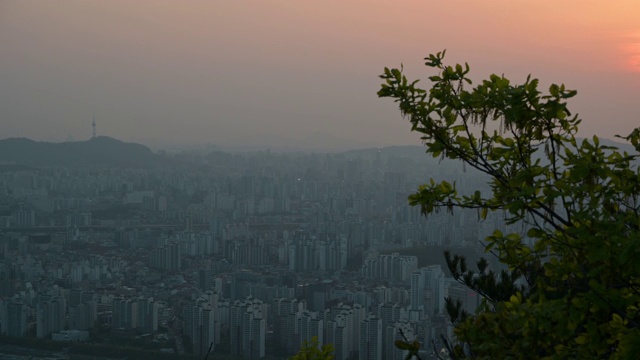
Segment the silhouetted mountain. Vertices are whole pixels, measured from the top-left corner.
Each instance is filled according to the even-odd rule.
[[[401,146],[393,146],[377,148],[367,148],[351,150],[341,152],[348,158],[355,158],[360,157],[373,156],[376,152],[380,152],[384,156],[407,157],[417,160],[422,160],[429,164],[448,165],[457,166],[462,164],[457,160],[441,159],[440,157],[434,158],[429,154],[426,153],[427,148],[422,145],[405,145]],[[600,145],[615,147],[621,152],[627,151],[630,154],[637,154],[636,150],[631,144],[619,141],[618,139],[614,140],[603,138],[599,138]],[[537,157],[547,159],[541,149]],[[578,145],[585,139],[577,138]]]
[[[20,164],[37,165],[80,166],[147,167],[155,166],[162,163],[163,157],[155,154],[146,146],[134,143],[127,143],[109,137],[101,136],[86,141],[58,143],[38,142],[24,138],[12,138],[0,140],[0,162]]]

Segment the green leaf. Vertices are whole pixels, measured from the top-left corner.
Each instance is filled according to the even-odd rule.
[[[478,293],[484,304],[473,314],[465,314],[461,303],[447,297],[446,309],[454,326],[455,341],[447,346],[456,359],[472,358],[500,359],[529,354],[538,358],[637,358],[640,332],[637,327],[640,308],[636,294],[640,277],[640,219],[638,215],[640,127],[624,138],[638,153],[624,153],[612,146],[602,146],[597,136],[580,142],[576,138],[581,120],[570,111],[565,101],[577,93],[554,83],[545,94],[538,89],[539,81],[530,77],[521,85],[513,84],[503,76],[493,75],[472,88],[468,66],[444,64],[444,52],[426,57],[427,66],[435,68],[430,89],[419,89],[416,82],[407,82],[405,76],[398,80],[395,71],[386,69],[380,95],[395,99],[431,155],[463,162],[471,172],[420,187],[418,193],[409,197],[410,204],[420,206],[424,214],[439,210],[476,209],[481,219],[486,219],[490,210],[505,217],[484,222],[482,226],[494,230],[483,242],[486,251],[496,255],[499,264],[478,263],[478,272],[466,267],[464,257],[445,255],[447,266],[456,283]],[[472,219],[464,218],[466,241],[476,235]]]

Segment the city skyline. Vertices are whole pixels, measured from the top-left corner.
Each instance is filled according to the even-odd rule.
[[[374,359],[404,358],[407,353],[393,347],[399,330],[426,343],[445,330],[444,297],[447,293],[473,307],[478,302],[451,279],[440,251],[445,248],[455,249],[475,260],[482,249],[475,242],[494,228],[511,229],[498,214],[489,216],[486,226],[475,227],[475,211],[462,211],[454,216],[442,213],[426,219],[404,199],[438,161],[424,157],[423,150],[411,147],[366,150],[334,154],[285,154],[276,152],[187,154],[176,156],[173,166],[123,167],[98,161],[114,148],[99,151],[75,150],[96,155],[94,163],[60,165],[50,159],[43,168],[27,160],[0,173],[0,336],[3,340],[0,355],[5,354],[7,334],[11,341],[83,341],[85,352],[120,351],[120,342],[133,345],[140,351],[155,351],[152,358],[200,359],[210,351],[212,360],[232,354],[246,359],[287,358],[316,336],[319,344],[335,343],[336,360],[349,358]],[[458,164],[443,164],[437,176],[454,176],[462,189],[478,187],[480,177],[468,177]],[[131,148],[126,158],[137,157]],[[87,141],[90,146],[106,139]],[[55,151],[41,148],[40,155]],[[426,319],[437,319],[425,327]]]
[[[425,0],[226,1],[194,0],[5,0],[0,7],[0,357],[71,360],[76,358],[177,360],[282,359],[317,357],[350,360],[454,358],[626,358],[635,356],[640,337],[640,262],[640,131],[636,97],[640,90],[640,1],[628,0],[607,4],[593,0],[553,2],[549,0],[432,2]]]

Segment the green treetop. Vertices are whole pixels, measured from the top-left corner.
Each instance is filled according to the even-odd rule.
[[[335,358],[334,353],[334,348],[332,344],[327,344],[320,346],[318,342],[318,338],[314,336],[310,342],[305,340],[301,348],[298,353],[288,359],[293,360],[332,360]]]
[[[576,137],[580,120],[568,110],[566,101],[577,94],[561,85],[551,85],[547,94],[538,90],[538,80],[529,78],[521,85],[515,85],[503,76],[493,75],[475,86],[468,77],[469,65],[445,66],[443,52],[425,58],[427,66],[436,70],[437,74],[428,78],[432,84],[428,90],[418,87],[418,81],[408,81],[401,69],[385,69],[379,96],[393,98],[432,156],[458,160],[488,176],[491,191],[460,195],[454,183],[429,181],[409,197],[409,202],[428,214],[443,208],[449,211],[459,208],[477,209],[480,218],[484,219],[489,211],[504,212],[507,223],[523,223],[527,234],[495,232],[485,240],[486,251],[495,255],[508,268],[498,273],[490,270],[485,259],[470,268],[463,257],[446,254],[448,264],[454,278],[480,294],[484,300],[474,315],[462,310],[460,303],[447,299],[447,310],[455,327],[455,340],[449,343],[449,355],[454,358],[510,359],[603,358],[636,358],[640,352],[640,198],[640,173],[636,162],[640,151],[640,127],[624,138],[636,148],[632,154],[601,144],[598,138],[579,141]]]

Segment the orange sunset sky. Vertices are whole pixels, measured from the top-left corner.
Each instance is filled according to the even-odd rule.
[[[318,132],[366,146],[420,143],[391,101],[375,97],[383,67],[403,64],[411,76],[425,77],[429,74],[421,64],[426,55],[446,48],[449,62],[469,62],[475,80],[496,72],[521,83],[528,73],[540,79],[542,84],[563,83],[579,92],[569,107],[582,116],[581,135],[612,138],[616,134],[625,135],[640,124],[640,1],[542,0],[533,1],[321,0],[250,0],[171,1],[153,0],[40,0],[0,0],[0,138],[19,136],[48,141],[83,140],[90,137],[92,113],[96,114],[99,134],[159,147],[205,144],[267,146],[293,146]]]

